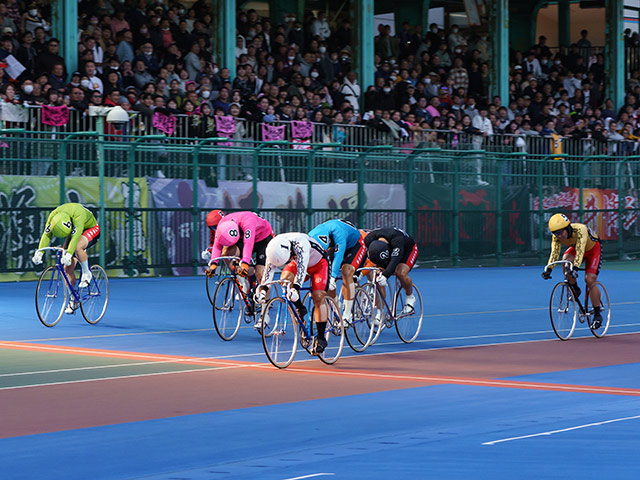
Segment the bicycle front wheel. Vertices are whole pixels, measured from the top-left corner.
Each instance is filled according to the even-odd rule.
[[[326,364],[334,364],[340,358],[343,348],[345,331],[343,327],[343,322],[341,312],[337,304],[333,298],[326,296],[324,300],[328,310],[327,322],[324,335],[327,345],[324,351],[319,356],[320,360]]]
[[[67,300],[67,288],[62,270],[55,266],[50,266],[42,272],[37,284],[35,299],[37,315],[42,324],[48,327],[52,327],[56,325],[63,315]]]
[[[91,270],[93,278],[88,286],[80,289],[78,293],[81,301],[80,306],[82,314],[86,321],[91,324],[97,324],[105,314],[109,298],[109,287],[107,274],[101,266],[97,265],[92,265]]]
[[[374,331],[374,324],[372,319],[373,311],[373,302],[369,294],[363,288],[358,287],[355,292],[352,311],[352,320],[350,325],[345,332],[347,341],[353,351],[362,352],[367,348],[373,339]]]
[[[412,343],[418,336],[420,332],[423,319],[423,307],[421,293],[417,287],[413,284],[413,294],[416,300],[413,307],[406,305],[406,295],[404,289],[398,284],[395,296],[395,308],[394,313],[396,330],[399,337],[404,343]]]
[[[611,317],[611,305],[607,290],[602,283],[596,281],[596,286],[600,291],[600,296],[601,302],[600,307],[600,311],[602,318],[602,323],[598,329],[594,329],[592,324],[593,322],[592,315],[588,316],[589,328],[591,332],[595,337],[600,338],[604,337],[609,329]]]
[[[218,269],[213,277],[204,276],[206,284],[206,290],[208,299],[211,305],[213,305],[215,291],[220,282],[225,276],[222,272],[222,266],[219,266]]]
[[[214,326],[218,334],[223,340],[228,341],[232,340],[238,333],[244,313],[244,303],[235,281],[230,276],[221,280],[217,286],[214,295],[214,301],[212,309]]]
[[[551,294],[549,309],[551,323],[554,331],[558,338],[562,340],[568,340],[572,335],[575,329],[577,317],[577,307],[573,292],[567,283],[563,282],[559,282],[554,288]]]
[[[278,368],[285,368],[291,364],[295,356],[298,338],[298,327],[295,315],[289,306],[287,301],[280,297],[274,297],[268,301],[262,315],[262,325],[261,332],[262,342],[265,353],[271,364]]]

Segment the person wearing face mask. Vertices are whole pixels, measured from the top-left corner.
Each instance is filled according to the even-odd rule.
[[[451,27],[451,32],[448,36],[447,40],[449,47],[449,51],[454,51],[456,47],[457,47],[465,42],[465,38],[461,34],[458,26],[454,24]]]
[[[140,60],[144,63],[147,69],[152,76],[156,76],[160,69],[160,65],[158,60],[154,54],[154,48],[151,42],[147,42],[141,45],[141,53],[134,59],[134,63]]]
[[[396,103],[395,95],[393,94],[392,83],[386,82],[381,90],[376,93],[374,97],[374,103],[375,107],[380,109],[385,110],[391,111],[395,109]]]
[[[300,21],[296,21],[293,26],[288,33],[287,43],[292,44],[300,45],[304,45],[304,34],[302,30],[302,25]]]
[[[437,51],[439,44],[444,40],[444,36],[436,23],[430,23],[429,30],[426,35],[426,41],[429,42],[431,46],[429,50],[429,54],[431,55]]]
[[[26,80],[21,84],[21,89],[20,100],[24,103],[31,105],[35,105],[35,97],[33,96],[34,86],[32,80]]]
[[[46,21],[40,16],[38,5],[34,1],[28,5],[28,10],[22,15],[24,30],[33,33],[37,27],[42,27],[45,31],[49,31],[50,27]]]

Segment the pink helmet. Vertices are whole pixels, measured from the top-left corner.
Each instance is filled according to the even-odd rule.
[[[224,246],[230,246],[235,245],[238,241],[240,237],[240,229],[237,223],[230,219],[221,221],[218,225],[215,236],[215,241]]]

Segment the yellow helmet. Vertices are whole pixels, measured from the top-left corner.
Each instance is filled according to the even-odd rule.
[[[553,232],[559,231],[569,226],[571,222],[567,216],[560,213],[558,213],[551,216],[549,220],[548,226],[550,231]]]

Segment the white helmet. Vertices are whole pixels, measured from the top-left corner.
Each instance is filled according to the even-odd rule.
[[[283,235],[278,235],[272,239],[267,246],[266,251],[266,260],[276,266],[281,266],[287,263],[290,259],[292,255],[291,250],[291,241]]]

